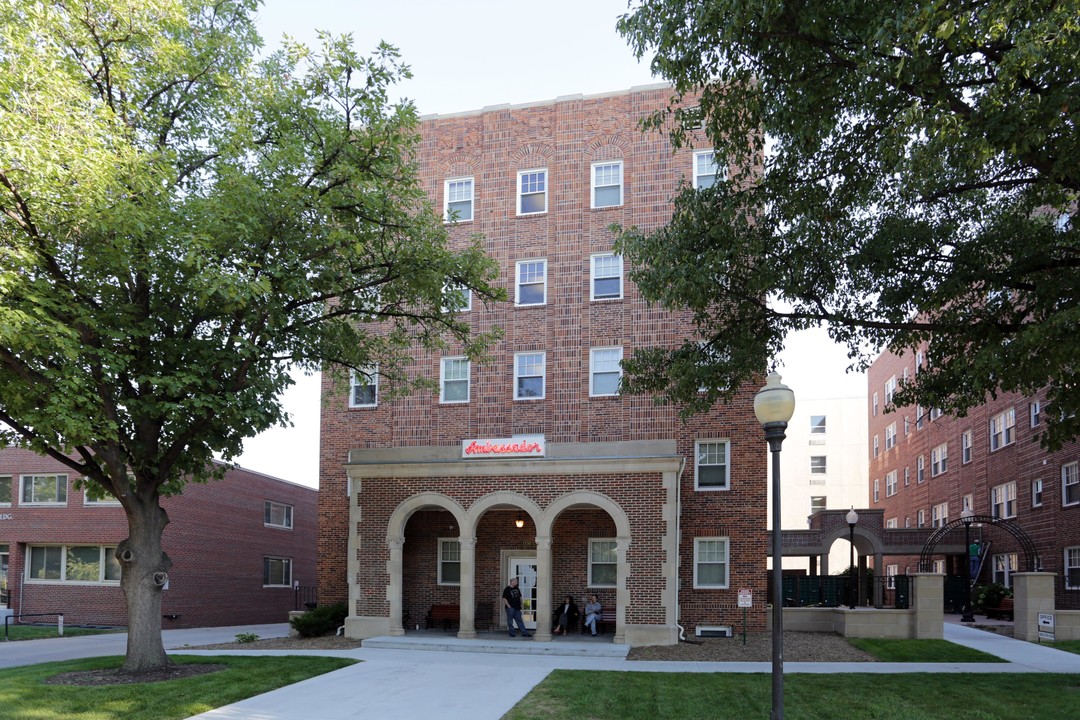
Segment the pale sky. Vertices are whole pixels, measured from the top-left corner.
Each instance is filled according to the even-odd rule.
[[[601,93],[660,82],[651,76],[647,63],[637,63],[624,39],[614,30],[618,16],[628,11],[627,0],[547,0],[542,3],[472,0],[458,0],[452,3],[429,0],[380,1],[364,0],[267,0],[259,13],[259,26],[268,50],[278,44],[284,33],[310,45],[315,44],[317,30],[352,35],[356,49],[366,56],[382,39],[397,47],[415,77],[403,83],[391,97],[412,98],[421,114],[446,114],[480,109],[487,106],[549,100],[566,95]],[[319,378],[303,377],[282,397],[295,427],[273,429],[245,443],[245,453],[236,460],[243,467],[314,487],[318,485]],[[789,353],[799,361],[781,369],[784,381],[799,395],[800,386],[820,395],[827,382],[836,382],[836,395],[866,394],[863,375],[843,377],[846,356],[821,333],[812,332],[789,344]]]

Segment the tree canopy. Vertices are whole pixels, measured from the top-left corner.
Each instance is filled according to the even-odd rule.
[[[391,101],[390,88],[409,71],[392,47],[382,44],[369,58],[356,54],[349,39],[324,35],[318,50],[290,42],[260,61],[253,19],[256,0],[14,0],[0,22],[0,445],[15,442],[67,463],[92,487],[115,495],[127,513],[131,534],[119,550],[130,623],[127,669],[138,670],[166,662],[160,641],[159,594],[170,563],[156,544],[167,521],[158,498],[179,491],[186,480],[212,476],[215,454],[227,460],[239,454],[244,439],[287,419],[277,397],[290,382],[289,368],[378,368],[389,385],[410,347],[454,344],[473,357],[493,338],[471,333],[446,298],[446,286],[470,287],[483,299],[502,297],[490,283],[497,271],[477,246],[453,250],[444,223],[421,189],[413,159],[418,120],[412,103]],[[156,643],[131,642],[157,632]]]
[[[1077,0],[1018,2],[1007,0],[870,3],[853,0],[784,2],[737,0],[645,0],[620,19],[619,28],[639,57],[650,56],[653,70],[676,88],[670,108],[646,124],[669,129],[680,145],[700,138],[688,128],[700,122],[727,175],[711,189],[681,191],[671,223],[653,232],[624,229],[619,245],[634,269],[630,274],[647,297],[668,306],[693,310],[699,335],[678,348],[653,348],[627,361],[627,389],[660,391],[699,410],[759,371],[782,349],[787,332],[823,324],[863,368],[882,347],[901,351],[927,345],[928,366],[897,392],[895,405],[918,404],[960,414],[1002,391],[1033,393],[1045,387],[1051,409],[1042,442],[1055,447],[1080,432],[1080,365],[1076,361],[1080,315],[1080,246],[1076,218],[1080,176],[1080,143],[1076,114],[1080,104],[1080,4]]]

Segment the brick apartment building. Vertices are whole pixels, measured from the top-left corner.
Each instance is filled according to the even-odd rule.
[[[908,407],[891,409],[892,394],[905,379],[913,377],[924,364],[922,352],[898,355],[885,351],[868,370],[869,451],[871,507],[883,510],[886,527],[940,527],[958,519],[967,506],[977,515],[1008,519],[1030,537],[1043,570],[1056,575],[1056,600],[1058,608],[1080,608],[1080,443],[1070,442],[1054,453],[1043,450],[1035,438],[1046,411],[1045,398],[1003,394],[958,419],[931,409]],[[981,541],[984,556],[978,581],[1011,584],[1011,573],[1025,569],[1026,556],[1017,538],[999,527],[983,524],[971,527],[973,537]],[[932,570],[963,576],[962,556],[946,557],[937,555]],[[885,558],[886,572],[917,571],[918,557]]]
[[[294,582],[314,586],[317,525],[317,490],[238,468],[228,470],[223,480],[186,484],[183,494],[161,501],[171,520],[164,530],[163,545],[173,562],[162,603],[163,628],[283,622],[294,607]],[[9,612],[15,615],[48,614],[44,617],[25,617],[24,622],[55,622],[55,613],[62,613],[67,624],[126,626],[126,604],[119,582],[120,567],[113,555],[116,545],[127,536],[127,519],[118,502],[94,501],[76,486],[76,476],[63,464],[23,449],[0,449],[0,578],[4,578]]]
[[[697,148],[674,151],[662,134],[640,132],[638,119],[665,105],[672,91],[666,85],[422,118],[419,160],[426,189],[438,207],[457,214],[451,237],[460,244],[480,233],[487,253],[498,262],[509,301],[492,307],[466,301],[464,311],[477,331],[501,327],[505,334],[485,364],[469,363],[456,349],[416,355],[410,371],[439,381],[439,391],[390,400],[381,395],[377,367],[340,385],[324,372],[321,428],[319,596],[350,601],[347,636],[397,635],[420,626],[434,603],[460,607],[460,638],[506,625],[499,595],[511,576],[521,576],[527,618],[540,640],[549,637],[552,609],[568,594],[581,605],[590,592],[616,613],[615,641],[635,645],[676,643],[679,631],[711,633],[741,625],[738,589],[753,590],[750,630],[765,628],[766,444],[751,408],[758,386],[741,388],[735,400],[683,423],[673,406],[619,393],[620,361],[638,347],[680,344],[690,328],[688,319],[645,304],[613,249],[612,223],[653,229],[667,222],[680,181],[702,186],[726,171],[701,137]]]

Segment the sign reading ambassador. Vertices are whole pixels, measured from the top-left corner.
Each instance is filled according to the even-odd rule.
[[[523,435],[507,438],[462,439],[462,457],[471,459],[480,458],[546,457],[546,443],[544,435]]]

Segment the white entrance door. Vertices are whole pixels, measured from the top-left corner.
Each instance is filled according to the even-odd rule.
[[[509,557],[508,578],[519,577],[519,589],[522,594],[522,615],[526,627],[531,630],[536,630],[537,588],[537,566],[535,558],[521,558]]]

